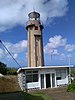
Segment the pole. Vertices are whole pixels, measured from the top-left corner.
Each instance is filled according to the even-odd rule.
[[[69,84],[71,84],[71,67],[70,69],[71,61],[71,57],[68,57],[69,61]]]

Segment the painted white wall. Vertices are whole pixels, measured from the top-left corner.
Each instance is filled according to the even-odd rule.
[[[64,85],[68,84],[68,77],[67,77],[64,79],[58,80],[56,81],[57,85]]]
[[[36,88],[40,88],[39,83],[40,82],[30,82],[32,83],[27,83],[27,89]]]
[[[39,74],[44,74],[51,73],[55,73],[55,69],[40,69],[39,72]]]

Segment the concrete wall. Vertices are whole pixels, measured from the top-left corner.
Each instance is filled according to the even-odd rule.
[[[66,79],[57,80],[56,82],[57,86],[60,85],[67,85],[68,83],[68,77],[64,78]]]

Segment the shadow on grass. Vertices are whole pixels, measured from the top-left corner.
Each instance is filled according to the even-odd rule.
[[[0,93],[0,100],[25,100],[22,92],[8,92],[6,93]]]
[[[10,92],[4,93],[0,93],[0,100],[51,100],[53,99],[49,99],[51,98],[49,97],[45,94],[38,92],[40,93],[35,93],[31,94],[26,92],[18,91],[16,92]]]
[[[41,95],[35,95],[29,94],[25,92],[24,94],[23,92],[25,100],[45,100],[44,97],[43,99]]]

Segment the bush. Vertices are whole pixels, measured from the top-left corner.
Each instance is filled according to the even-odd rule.
[[[7,65],[1,62],[0,63],[0,73],[4,75],[8,74],[11,75],[17,75],[17,69],[15,68],[9,68],[6,66]]]
[[[10,75],[17,75],[17,69],[15,68],[7,68],[7,74]]]
[[[67,90],[69,91],[67,92],[75,92],[75,81],[74,79],[70,85],[69,85]]]
[[[7,71],[7,69],[6,64],[5,64],[1,62],[0,63],[0,73],[4,75],[6,75]]]

